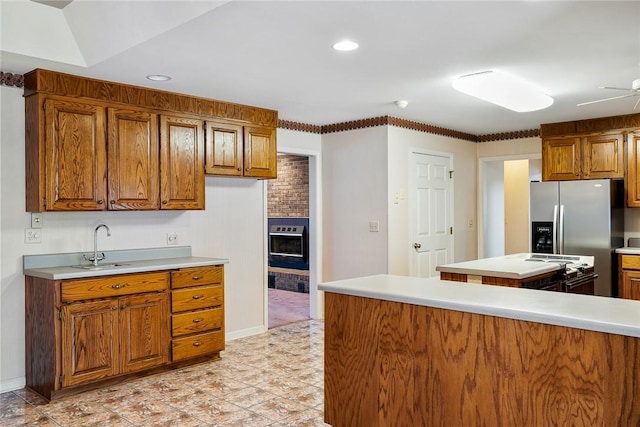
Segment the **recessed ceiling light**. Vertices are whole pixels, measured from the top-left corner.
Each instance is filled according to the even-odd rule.
[[[153,81],[166,81],[171,80],[171,77],[166,75],[148,75],[146,78]]]
[[[356,49],[359,47],[358,43],[348,40],[344,40],[333,44],[333,48],[336,50],[341,51],[351,51]]]
[[[553,104],[553,98],[547,95],[534,86],[527,82],[518,78],[500,72],[490,71],[484,71],[459,77],[452,82],[452,86],[459,91],[486,101],[517,112],[526,112],[538,110],[546,108]]]

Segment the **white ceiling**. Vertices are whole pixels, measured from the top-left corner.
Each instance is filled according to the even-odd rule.
[[[253,1],[110,1],[76,0],[61,9],[26,0],[1,0],[0,70],[20,74],[37,67],[279,110],[280,119],[319,125],[387,115],[479,135],[536,128],[543,123],[634,113],[635,97],[577,107],[577,103],[624,94],[597,86],[630,87],[633,80],[640,77],[640,1],[509,1],[497,2],[475,1]],[[455,76],[492,69],[507,72],[532,82],[556,99],[549,109],[527,113],[516,113],[457,92],[450,85]],[[359,42],[359,50],[349,53],[333,51],[331,44],[346,37]],[[150,74],[168,74],[174,79],[159,84],[144,78]],[[406,109],[398,109],[393,102],[403,98],[410,102]]]

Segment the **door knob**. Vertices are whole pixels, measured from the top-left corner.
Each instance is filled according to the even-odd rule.
[[[415,250],[416,248],[416,250],[421,248],[421,244],[419,243],[414,243],[413,246]]]

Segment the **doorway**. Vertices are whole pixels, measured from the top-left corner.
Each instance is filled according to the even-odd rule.
[[[539,154],[502,157],[494,158],[483,158],[479,160],[479,187],[478,220],[480,225],[478,240],[478,258],[493,257],[522,252],[529,252],[530,229],[529,224],[529,182],[541,180],[541,158]]]
[[[301,155],[278,153],[278,178],[267,182],[267,244],[268,252],[267,325],[269,329],[296,322],[310,319],[310,252],[309,237],[310,233],[309,158]]]

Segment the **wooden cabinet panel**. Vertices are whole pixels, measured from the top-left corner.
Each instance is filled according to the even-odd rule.
[[[212,286],[201,286],[172,291],[172,312],[177,312],[200,309],[202,308],[222,306],[223,302],[223,287],[219,285],[214,285]]]
[[[627,205],[629,207],[640,207],[640,179],[639,175],[640,169],[640,132],[635,132],[627,134],[627,173],[625,182]]]
[[[223,266],[213,266],[215,267],[194,268],[184,269],[186,270],[175,271],[171,273],[171,288],[174,289],[197,286],[204,284],[222,284],[224,279],[224,270]]]
[[[161,150],[160,165],[161,193],[161,209],[204,209],[204,122],[199,119],[177,116],[160,115],[160,146]]]
[[[120,298],[118,301],[119,305],[120,331],[120,372],[124,373],[137,371],[163,364],[169,361],[169,347],[170,343],[168,321],[168,296],[165,292],[156,294],[146,294]]]
[[[52,97],[44,100],[45,118],[44,142],[45,150],[46,210],[106,210],[106,165],[105,112],[103,107],[83,101]]]
[[[85,279],[79,279],[64,281],[61,286],[61,298],[63,302],[79,301],[83,300],[114,297],[139,293],[159,291],[168,289],[169,283],[169,273],[165,272],[155,272],[153,273],[109,276]]]
[[[640,271],[622,271],[622,282],[619,291],[619,297],[626,299],[640,300]]]
[[[222,349],[224,349],[224,332],[220,331],[213,331],[215,332],[210,332],[182,338],[174,338],[172,345],[172,357],[173,361],[178,361],[204,355],[218,352]]]
[[[543,161],[542,170],[542,177],[543,181],[564,180],[572,180],[579,179],[581,172],[581,146],[579,137],[565,137],[563,138],[551,138],[543,140],[542,145],[542,157]]]
[[[119,369],[118,362],[118,308],[117,301],[107,300],[66,305],[62,307],[62,335],[61,339],[62,359],[62,386],[70,386],[109,377],[117,374]]]
[[[250,126],[245,128],[244,135],[244,176],[263,178],[275,178],[277,175],[277,160],[276,137],[276,131],[272,128]]]
[[[174,314],[172,317],[172,334],[174,337],[208,331],[215,329],[219,329],[223,327],[224,319],[224,313],[221,307],[220,308],[201,310],[179,314]]]
[[[583,165],[583,178],[588,179],[613,178],[624,178],[624,142],[622,134],[604,134],[587,136],[582,139]]]
[[[153,209],[159,209],[159,155],[158,122],[157,115],[149,112],[134,110],[109,108],[108,113],[108,175],[109,209],[115,210],[124,209],[134,209],[138,210]]]
[[[206,122],[206,138],[207,144],[206,148],[205,171],[208,174],[218,175],[239,176],[243,176],[243,126],[225,123],[211,122]]]

